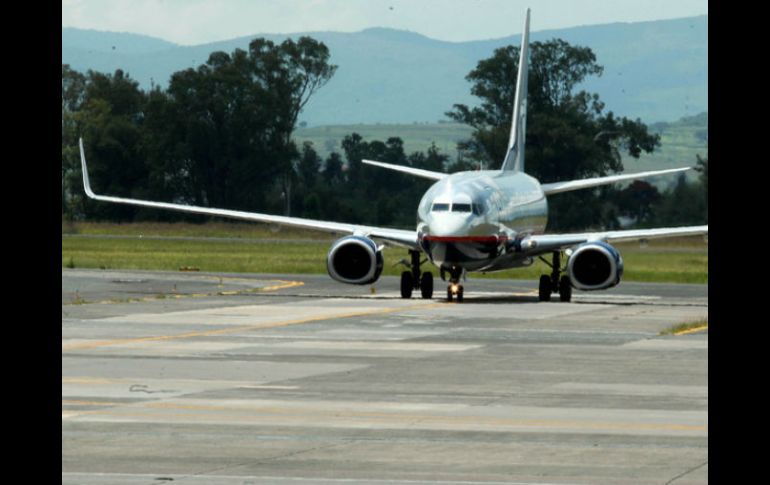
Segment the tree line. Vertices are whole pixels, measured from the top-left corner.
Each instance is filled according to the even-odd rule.
[[[307,36],[277,44],[258,37],[244,50],[212,53],[205,64],[174,73],[167,88],[144,91],[125,71],[80,73],[62,64],[62,218],[121,221],[144,220],[205,220],[201,217],[91,201],[83,194],[77,139],[84,137],[92,186],[100,193],[135,198],[393,227],[414,227],[417,203],[431,182],[360,163],[363,158],[443,172],[498,167],[504,157],[510,126],[519,48],[512,46],[498,49],[467,75],[479,106],[454,105],[446,116],[475,128],[471,139],[459,143],[456,162],[433,145],[426,152],[405,153],[401,138],[365,141],[357,133],[348,134],[341,143],[342,153],[333,152],[323,160],[308,141],[300,146],[291,138],[303,107],[337,72],[326,46]],[[588,76],[603,73],[591,49],[556,40],[531,43],[526,162],[526,171],[543,182],[600,176],[623,170],[622,153],[638,158],[642,152],[652,152],[661,142],[640,120],[630,120],[607,111],[599,96],[575,89]],[[622,216],[641,226],[702,223],[707,221],[707,158],[697,158],[701,179],[689,185],[683,177],[673,189],[662,193],[647,182],[635,182],[622,189],[610,187],[560,194],[550,198],[549,229],[562,231],[617,227]]]

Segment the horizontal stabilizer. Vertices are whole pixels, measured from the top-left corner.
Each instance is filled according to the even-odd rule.
[[[686,171],[691,169],[692,167],[643,172],[630,174],[625,174],[585,179],[561,182],[542,184],[542,189],[546,196],[558,193],[588,188],[615,183],[628,180],[633,180]]]
[[[416,176],[433,180],[440,180],[449,176],[447,173],[437,172],[405,166],[373,161],[363,159],[362,163],[405,173]]]

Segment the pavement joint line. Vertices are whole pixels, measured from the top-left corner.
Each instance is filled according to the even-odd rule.
[[[316,483],[320,482],[339,483],[350,483],[357,484],[362,482],[384,484],[407,484],[424,485],[426,480],[357,478],[325,478],[290,476],[292,477],[245,475],[218,475],[210,473],[202,474],[165,474],[164,476],[178,480],[190,478],[206,478],[210,480],[238,480],[242,481],[256,480],[260,483],[267,482],[276,483],[305,482]],[[586,485],[585,482],[556,482],[486,481],[437,480],[430,480],[430,484],[441,485]],[[95,477],[128,478],[145,478],[157,480],[159,474],[141,473],[95,472],[63,472],[62,476],[78,477],[82,476]],[[355,439],[350,442],[353,443],[360,440]]]
[[[646,422],[637,423],[572,419],[517,419],[470,415],[451,416],[447,415],[409,414],[394,412],[360,412],[346,410],[342,415],[339,410],[330,409],[313,412],[306,409],[283,409],[272,406],[241,407],[177,404],[170,402],[144,402],[126,404],[124,409],[115,408],[80,412],[84,414],[141,419],[163,419],[169,416],[163,410],[176,411],[178,418],[182,416],[188,419],[233,420],[240,422],[259,422],[269,418],[273,420],[280,416],[283,424],[291,425],[291,422],[302,421],[309,417],[315,417],[333,427],[346,427],[363,423],[392,424],[396,422],[405,424],[407,429],[420,429],[424,427],[450,427],[454,425],[466,425],[478,427],[502,427],[508,429],[535,429],[544,430],[563,429],[605,431],[663,431],[708,432],[708,425],[676,423]],[[335,422],[341,417],[349,420],[348,426],[343,423]],[[212,416],[211,412],[219,412]]]
[[[272,323],[251,325],[222,329],[198,332],[191,332],[173,335],[166,335],[92,342],[85,342],[62,346],[62,351],[85,350],[109,346],[148,342],[173,340],[220,335],[263,329],[274,328],[334,319],[339,319],[399,312],[422,308],[430,308],[440,305],[439,303],[421,304],[395,308],[390,308],[352,312],[335,315],[327,315],[281,321]]]
[[[107,304],[155,301],[168,298],[180,299],[185,298],[198,298],[214,296],[228,296],[241,295],[253,293],[270,292],[296,287],[303,286],[305,282],[299,281],[275,280],[265,280],[277,282],[280,284],[258,288],[252,288],[241,290],[218,291],[209,293],[192,293],[188,294],[168,293],[159,293],[153,296],[138,298],[117,299],[105,300],[91,302],[78,297],[77,299],[70,302],[63,303],[64,306],[69,305],[98,304]],[[224,280],[233,281],[237,280],[248,281],[254,281],[250,280],[227,277],[223,277],[219,280]]]

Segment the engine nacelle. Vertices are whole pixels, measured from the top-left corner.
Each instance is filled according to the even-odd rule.
[[[351,284],[371,284],[379,278],[383,268],[383,257],[375,242],[368,238],[360,236],[346,236],[334,242],[327,256],[327,272],[335,281]]]
[[[623,261],[619,252],[612,246],[606,243],[598,241],[581,244],[574,249],[567,263],[567,270],[572,284],[575,288],[585,291],[606,289],[615,286],[620,282],[623,271]]]

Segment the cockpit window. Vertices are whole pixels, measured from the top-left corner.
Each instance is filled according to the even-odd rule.
[[[432,207],[432,211],[437,212],[449,211],[449,204],[447,203],[434,203]]]
[[[467,203],[453,203],[452,208],[452,212],[471,212],[472,209],[471,204]]]

